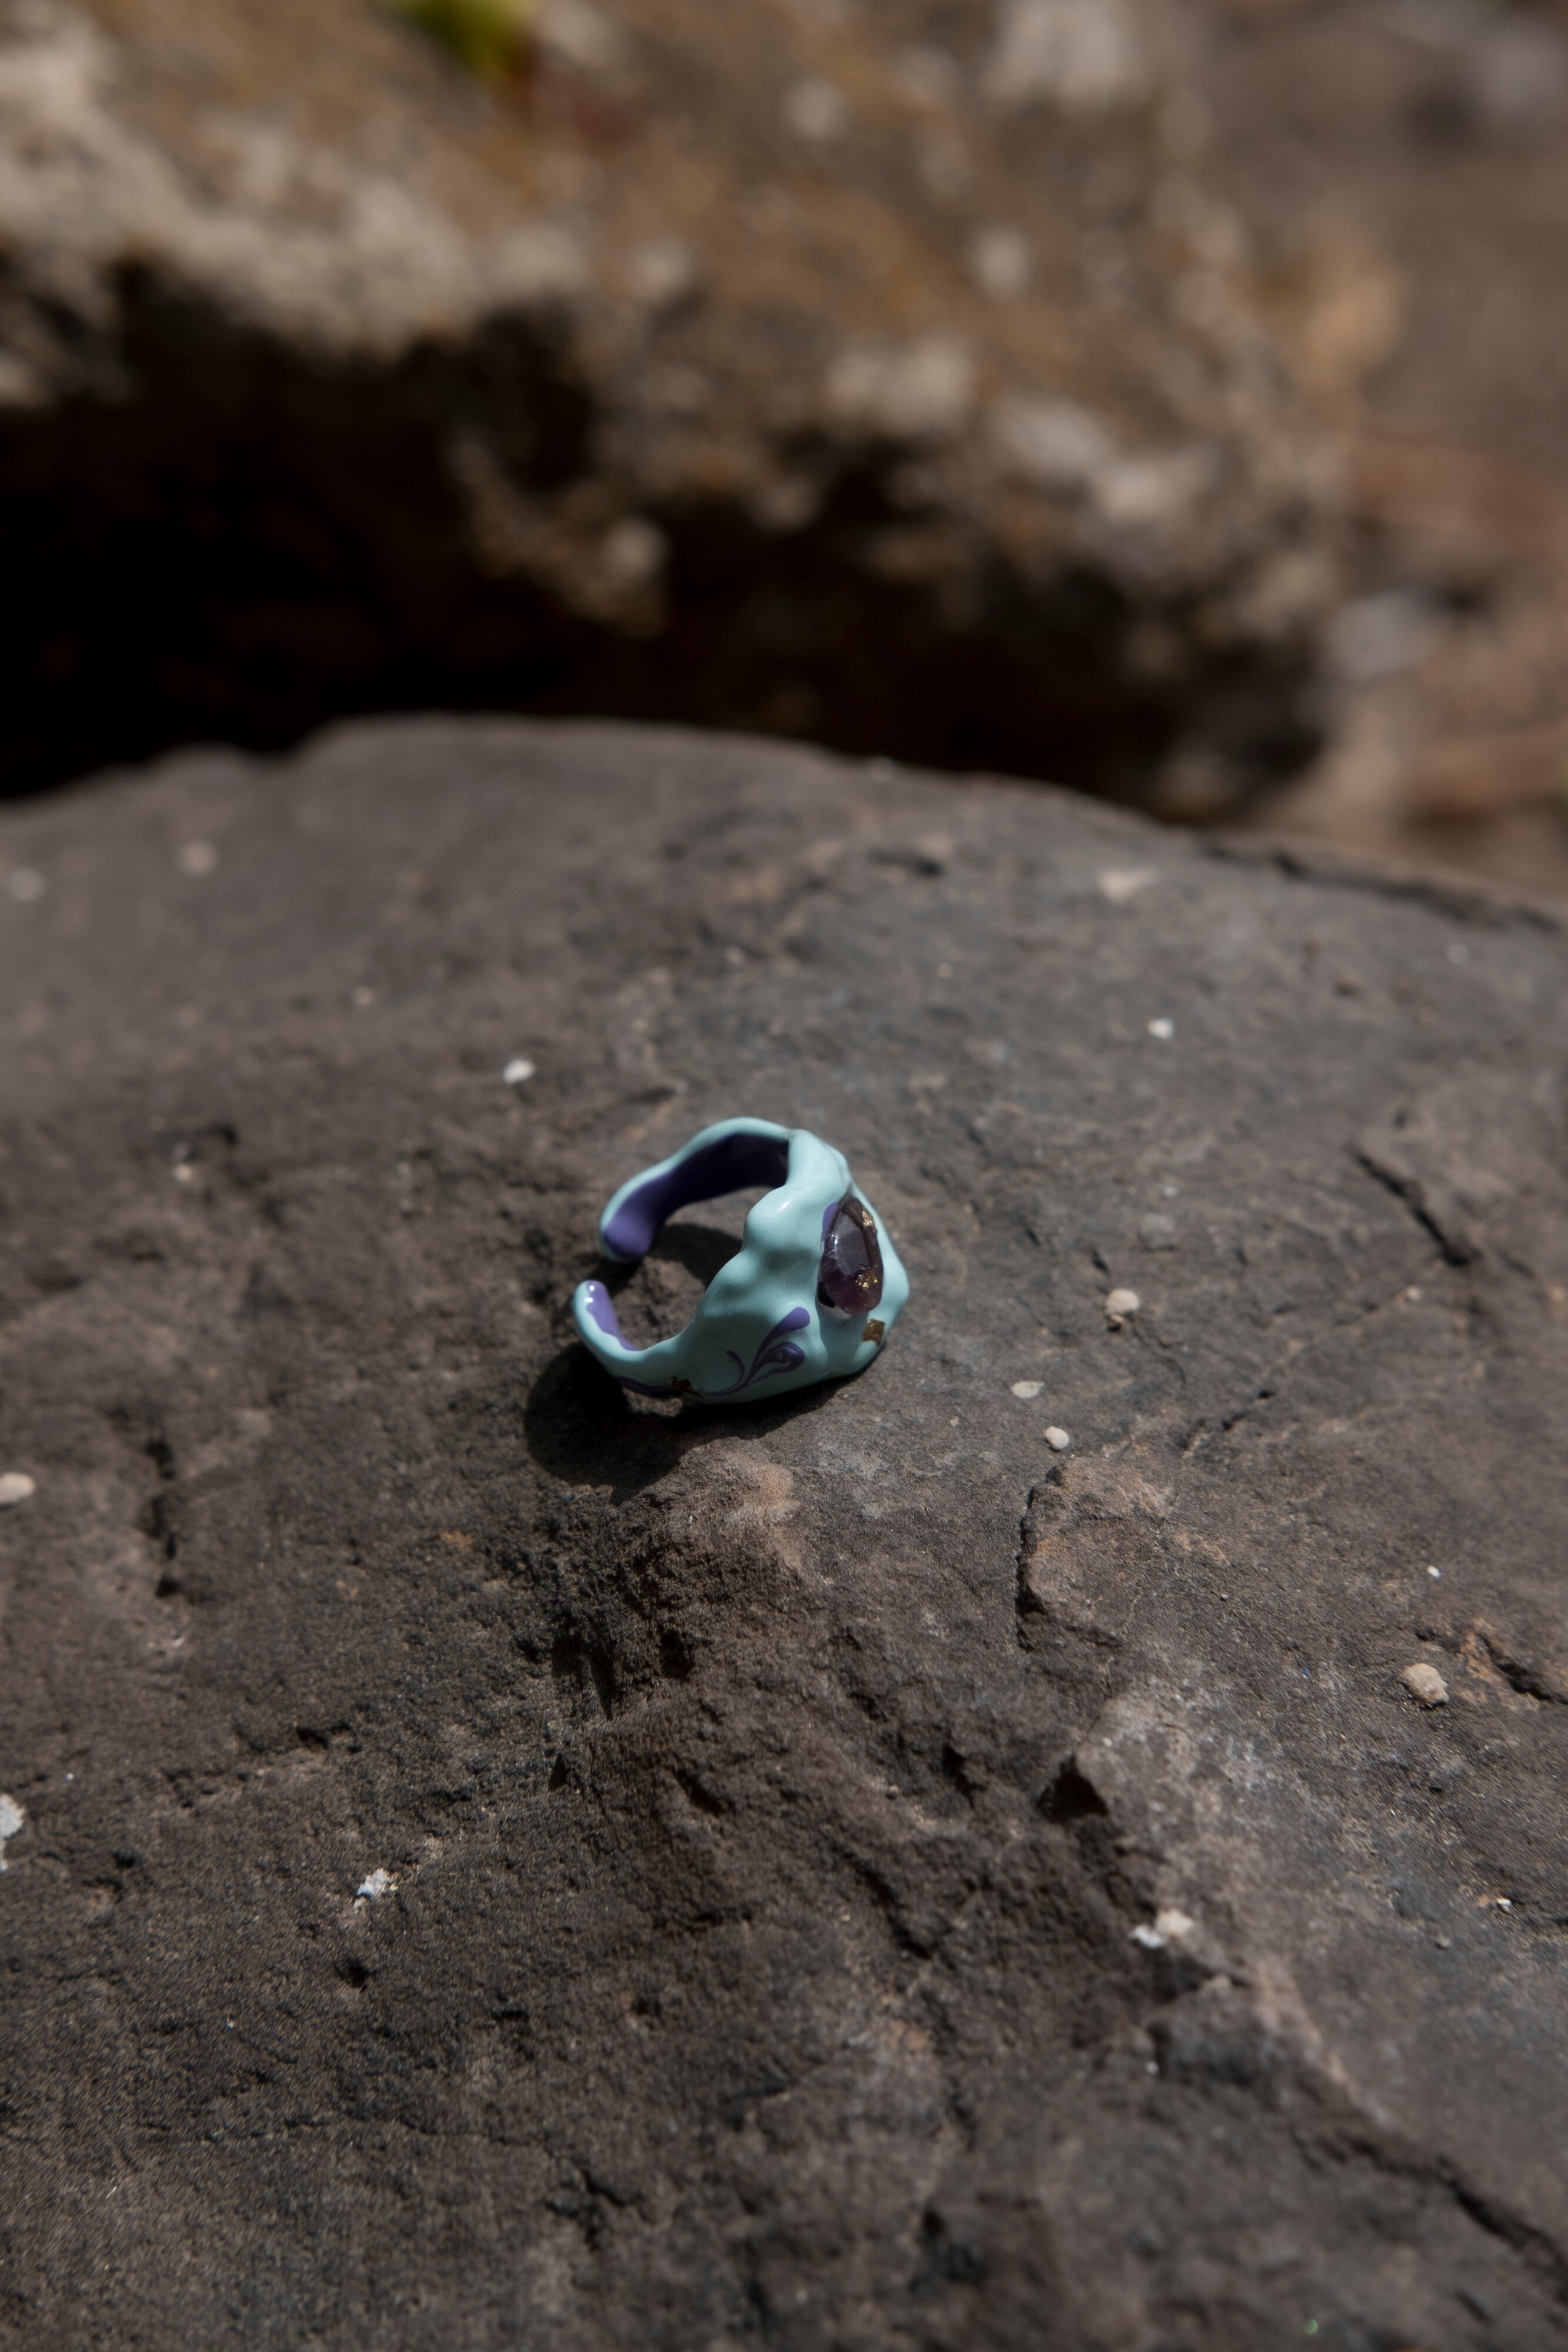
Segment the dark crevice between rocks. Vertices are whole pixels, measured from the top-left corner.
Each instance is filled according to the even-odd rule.
[[[897,485],[906,451],[873,443],[782,453],[813,471],[822,493],[812,520],[789,532],[765,528],[739,493],[661,504],[618,478],[600,443],[614,439],[564,335],[535,317],[497,316],[458,346],[428,343],[387,364],[329,362],[223,317],[143,268],[120,271],[113,342],[79,354],[79,390],[50,411],[10,415],[0,429],[0,488],[7,520],[0,793],[17,795],[191,742],[219,740],[273,753],[343,716],[429,709],[616,716],[800,736],[847,752],[1052,779],[1126,802],[1144,800],[1175,750],[1200,750],[1237,799],[1304,764],[1321,740],[1311,644],[1213,639],[1193,591],[1133,598],[1124,582],[1075,558],[1040,576],[995,550],[968,551],[964,580],[890,578],[878,550],[924,520]],[[595,570],[589,508],[600,538],[630,500],[660,535],[664,562],[652,586],[580,588]],[[523,538],[509,553],[478,520],[464,455],[479,447]],[[1181,650],[1166,676],[1144,676],[1134,648],[1153,627]]]
[[[1483,1632],[1481,1638],[1488,1655],[1499,1673],[1517,1694],[1543,1704],[1568,1705],[1568,1692],[1556,1687],[1538,1670],[1518,1657],[1508,1644],[1500,1642],[1493,1633]]]
[[[1062,1763],[1040,1801],[1040,1809],[1046,1818],[1061,1826],[1071,1827],[1094,1820],[1106,1820],[1109,1811],[1102,1797],[1071,1757]]]
[[[1303,2088],[1323,2113],[1316,2126],[1301,2134],[1320,2157],[1347,2168],[1359,2163],[1370,2164],[1377,2173],[1446,2198],[1490,2239],[1517,2257],[1555,2305],[1568,2309],[1568,2258],[1552,2236],[1496,2200],[1482,2193],[1448,2160],[1430,2158],[1401,2140],[1382,2134],[1361,2119],[1336,2113],[1344,2096],[1339,2086],[1322,2084],[1298,2060],[1295,2065]]]
[[[1364,1147],[1355,1155],[1361,1165],[1405,1207],[1427,1237],[1437,1244],[1447,1265],[1462,1267],[1474,1264],[1479,1253],[1468,1236],[1444,1223],[1429,1204],[1424,1186],[1407,1171],[1379,1158]]]

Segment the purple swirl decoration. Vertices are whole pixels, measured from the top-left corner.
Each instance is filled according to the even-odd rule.
[[[791,1308],[762,1340],[748,1371],[741,1356],[733,1350],[725,1350],[738,1373],[735,1381],[723,1390],[706,1392],[714,1396],[729,1396],[740,1393],[757,1381],[799,1367],[805,1360],[805,1350],[783,1335],[806,1328],[811,1321],[810,1310],[801,1305]]]

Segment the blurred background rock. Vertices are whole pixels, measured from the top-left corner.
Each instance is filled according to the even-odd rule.
[[[0,778],[19,792],[201,737],[279,748],[340,713],[434,705],[627,714],[810,737],[852,751],[1052,777],[1189,821],[1260,824],[1546,887],[1568,887],[1568,358],[1560,298],[1568,252],[1568,17],[1536,0],[752,0],[720,10],[699,0],[0,0],[0,486],[6,522]]]

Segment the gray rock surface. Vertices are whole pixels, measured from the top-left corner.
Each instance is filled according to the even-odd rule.
[[[1568,1260],[1562,1087],[1568,957],[1560,927],[1479,899],[1209,849],[1058,793],[850,767],[746,740],[433,721],[339,732],[277,771],[208,753],[0,815],[0,1001],[5,1014],[0,1390],[5,1667],[0,2338],[20,2347],[797,2347],[1240,2352],[1311,2338],[1339,2352],[1545,2352],[1568,2316],[1564,1507]],[[612,1186],[712,1118],[747,1109],[812,1125],[847,1150],[894,1229],[915,1287],[894,1344],[861,1381],[742,1411],[629,1404],[572,1342],[566,1307]],[[685,1214],[620,1296],[634,1328],[669,1328],[730,1244],[706,1211]]]
[[[1090,1],[881,0],[859,11],[762,0],[728,11],[686,0],[546,0],[528,75],[489,91],[370,0],[0,0],[0,478],[9,561],[0,596],[0,792],[196,739],[282,746],[328,716],[388,707],[581,709],[767,729],[953,765],[1000,764],[1115,793],[1219,806],[1303,758],[1314,737],[1317,633],[1332,601],[1335,502],[1316,430],[1262,327],[1238,224],[1208,190],[1195,124],[1129,11]]]

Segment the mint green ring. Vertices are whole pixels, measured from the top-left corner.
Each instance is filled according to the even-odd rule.
[[[605,1285],[585,1280],[573,1294],[573,1317],[579,1335],[606,1371],[628,1389],[654,1397],[690,1396],[706,1401],[775,1394],[862,1370],[875,1359],[908,1297],[908,1276],[875,1213],[853,1181],[844,1157],[810,1131],[745,1118],[722,1121],[701,1131],[679,1152],[632,1179],[613,1195],[599,1223],[603,1255],[623,1265],[640,1261],[674,1209],[765,1183],[771,1188],[747,1213],[740,1251],[716,1273],[685,1330],[642,1349],[627,1344]]]

